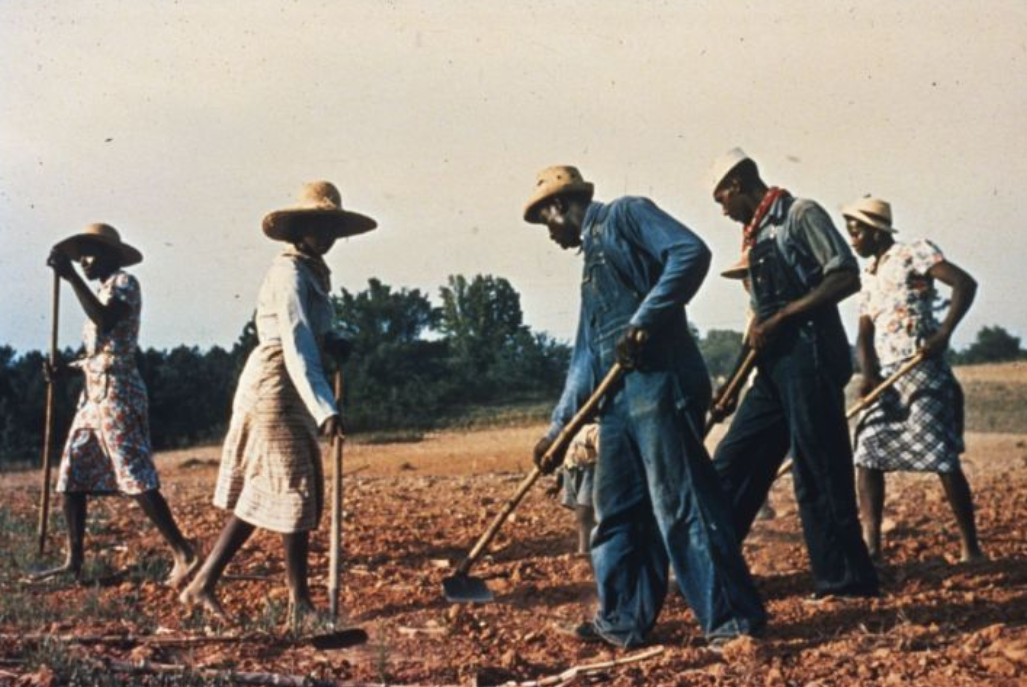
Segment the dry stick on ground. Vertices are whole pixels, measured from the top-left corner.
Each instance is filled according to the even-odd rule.
[[[634,654],[607,661],[574,666],[558,674],[535,680],[519,682],[511,681],[503,684],[502,687],[546,687],[566,684],[580,676],[598,673],[609,669],[650,659],[664,652],[664,647],[659,645]]]
[[[275,643],[285,645],[303,644],[306,638],[291,639],[270,634],[226,635],[207,636],[139,635],[54,635],[41,633],[32,634],[0,633],[0,641],[35,643],[46,641],[54,641],[68,644],[124,646],[144,645],[166,647],[187,647],[214,644]]]
[[[276,575],[266,574],[244,573],[232,573],[223,575],[222,579],[229,581],[265,581],[273,579]]]
[[[264,685],[280,687],[381,687],[381,683],[318,680],[311,677],[270,673],[245,672],[205,669],[190,669],[186,666],[175,664],[167,664],[144,661],[134,663],[115,660],[94,660],[95,664],[114,672],[129,674],[181,674],[188,670],[205,678],[227,680],[233,684]],[[393,687],[423,687],[416,685],[396,685]],[[438,687],[458,687],[454,685],[443,686]]]
[[[95,659],[91,662],[110,671],[128,674],[183,674],[188,671],[212,679],[226,679],[233,683],[252,685],[270,685],[284,687],[338,687],[338,683],[331,681],[316,680],[307,676],[300,676],[266,673],[223,671],[204,669],[190,669],[184,665],[156,663],[144,660],[136,663],[113,660],[101,660]]]
[[[70,635],[56,636],[41,634],[18,635],[14,634],[0,634],[0,640],[42,641],[46,639],[69,643],[88,644],[116,644],[141,643],[164,646],[187,646],[208,643],[225,643],[255,641],[264,642],[277,639],[269,635],[242,637],[175,637],[86,635],[74,636]],[[664,652],[664,647],[659,645],[634,654],[607,661],[574,666],[558,674],[530,681],[504,683],[503,687],[555,687],[580,677],[639,662],[652,658]],[[369,687],[372,683],[346,682],[342,683],[317,681],[309,678],[268,673],[241,673],[229,671],[198,670],[194,671],[206,677],[227,677],[240,684],[293,686],[314,685],[332,685],[336,687]],[[134,663],[112,660],[93,660],[117,672],[140,674],[158,674],[184,672],[188,667],[176,664],[164,664],[145,661]]]

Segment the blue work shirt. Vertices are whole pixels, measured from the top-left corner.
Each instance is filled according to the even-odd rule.
[[[793,272],[806,291],[813,289],[830,273],[843,270],[858,271],[858,264],[848,243],[834,226],[828,213],[816,202],[808,199],[783,196],[775,200],[757,230],[756,241],[774,239],[785,263]],[[752,307],[758,311],[757,295],[755,290],[750,292]]]
[[[643,329],[650,335],[649,346],[663,352],[662,357],[687,388],[702,383],[708,396],[708,376],[702,358],[688,333],[684,307],[698,290],[709,268],[711,254],[704,242],[693,232],[644,197],[625,197],[606,204],[594,202],[589,205],[582,226],[582,251],[585,255],[578,329],[563,392],[553,414],[548,436],[553,439],[583,405],[612,364],[612,345],[630,325]],[[591,270],[598,262],[611,267],[621,291],[619,303],[631,303],[630,307],[611,307],[595,296],[595,288],[590,288]]]

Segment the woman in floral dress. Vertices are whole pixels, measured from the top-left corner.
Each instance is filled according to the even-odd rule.
[[[183,537],[160,490],[159,479],[151,457],[147,393],[136,366],[137,341],[140,323],[141,297],[138,281],[123,268],[143,260],[138,250],[122,242],[117,231],[107,224],[92,224],[82,232],[58,243],[51,251],[47,264],[70,284],[87,317],[84,329],[84,356],[61,369],[78,368],[84,376],[84,386],[62,456],[57,487],[67,525],[67,555],[64,565],[36,574],[39,579],[67,572],[79,579],[82,568],[88,494],[124,494],[134,498],[172,549],[174,564],[166,584],[179,587],[200,562],[189,543]],[[98,292],[92,293],[85,279],[99,283]],[[80,262],[85,280],[75,269],[72,260]],[[47,369],[48,375],[59,372]]]
[[[903,244],[894,240],[891,205],[881,199],[866,197],[842,209],[855,253],[870,260],[861,282],[857,352],[863,375],[861,395],[865,396],[918,352],[925,358],[894,384],[860,419],[856,429],[854,458],[857,469],[859,500],[864,537],[872,557],[881,558],[881,524],[885,492],[884,473],[892,471],[934,472],[938,474],[958,525],[962,543],[961,561],[983,559],[976,531],[971,490],[962,469],[959,456],[963,451],[963,393],[944,355],[953,332],[973,302],[977,285],[970,275],[946,259],[938,247],[925,239]],[[952,288],[951,299],[944,319],[939,322],[934,313],[937,280]]]

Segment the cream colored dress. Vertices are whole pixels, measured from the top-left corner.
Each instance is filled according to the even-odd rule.
[[[289,533],[316,529],[324,501],[324,479],[317,428],[338,411],[321,362],[321,342],[330,333],[332,318],[329,273],[324,261],[306,256],[290,247],[275,258],[259,292],[256,321],[259,344],[247,360],[234,398],[232,418],[224,446],[214,501],[215,506],[231,511],[241,520],[274,532]]]

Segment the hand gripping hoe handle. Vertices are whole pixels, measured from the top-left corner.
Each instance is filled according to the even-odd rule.
[[[541,475],[539,468],[535,467],[521,483],[513,497],[507,502],[456,569],[454,575],[443,582],[447,597],[454,601],[491,601],[491,595],[480,581],[467,577],[471,567],[477,562],[502,526]],[[621,364],[615,363],[587,401],[570,421],[560,432],[545,454],[544,462],[549,463],[553,457],[564,451],[578,431],[591,419],[603,397],[620,379],[626,370]],[[478,593],[469,591],[473,587]]]

